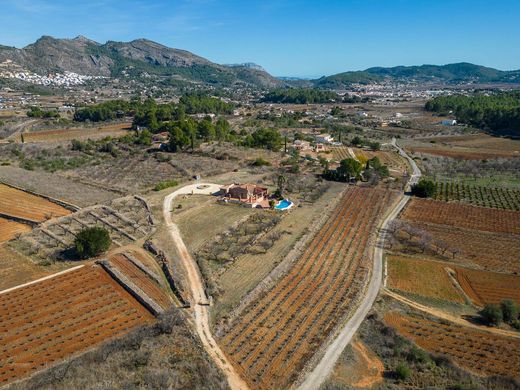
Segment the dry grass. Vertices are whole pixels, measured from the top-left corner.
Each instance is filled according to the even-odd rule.
[[[464,299],[462,298],[453,284],[445,269],[447,265],[439,262],[426,260],[421,260],[400,256],[391,255],[387,257],[388,277],[388,285],[390,288],[438,300],[460,303],[464,303]]]
[[[24,133],[23,132],[24,142],[45,142],[68,141],[75,139],[97,139],[109,136],[114,137],[122,136],[128,133],[131,127],[131,122],[121,123],[95,128],[73,128],[50,130],[36,131]],[[21,141],[20,136],[17,141]]]

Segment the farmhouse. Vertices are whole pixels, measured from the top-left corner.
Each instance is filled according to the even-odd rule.
[[[320,134],[316,136],[316,142],[319,143],[325,143],[323,144],[331,143],[334,141],[333,137],[329,134]]]
[[[269,208],[268,193],[268,189],[257,185],[248,183],[244,184],[233,183],[220,188],[221,198],[220,200],[227,203],[238,203],[250,208]]]

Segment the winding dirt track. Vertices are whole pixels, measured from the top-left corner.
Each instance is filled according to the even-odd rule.
[[[178,195],[193,194],[201,194],[210,195],[220,190],[218,185],[206,183],[198,183],[183,187],[166,196],[163,205],[163,215],[169,232],[173,242],[177,248],[186,271],[193,299],[193,310],[196,330],[206,351],[226,376],[231,389],[248,389],[247,385],[241,378],[220,348],[212,335],[209,323],[208,302],[204,289],[204,285],[196,263],[191,256],[184,243],[178,228],[173,222],[171,216],[172,202]]]

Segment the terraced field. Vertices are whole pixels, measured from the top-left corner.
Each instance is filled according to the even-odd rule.
[[[0,354],[0,386],[8,383],[63,360],[72,355],[85,350],[106,340],[123,335],[138,326],[153,320],[153,316],[139,304],[99,266],[87,265],[87,266],[0,295],[0,343],[2,347]]]
[[[135,263],[131,261],[127,254],[122,253],[111,256],[108,262],[119,270],[131,281],[136,285],[149,297],[163,309],[165,309],[172,305],[172,302],[169,298],[159,287],[157,282],[153,280],[150,276],[141,269]]]
[[[449,203],[432,200],[413,198],[408,204],[402,215],[402,219],[413,221],[447,225],[469,229],[474,229],[491,232],[520,234],[520,213],[508,210],[500,210],[461,204]]]
[[[42,222],[48,219],[63,216],[71,213],[70,211],[60,206],[41,197],[33,195],[28,193],[0,183],[0,198],[2,201],[0,204],[0,213],[7,216],[20,218],[36,222]]]
[[[453,201],[470,204],[478,206],[509,210],[520,211],[520,190],[496,187],[490,187],[476,186],[455,182],[438,182],[436,185],[436,191],[435,199],[449,202]]]
[[[28,225],[3,218],[0,217],[0,243],[7,241],[19,234],[30,231],[31,227]]]
[[[403,315],[395,312],[385,314],[384,320],[387,325],[395,328],[403,335],[411,339],[420,347],[434,354],[448,356],[458,365],[480,375],[499,375],[513,377],[520,380],[520,339],[514,339],[496,335],[450,323],[442,323],[414,316]]]
[[[378,222],[397,195],[388,191],[355,187],[348,189],[333,214],[311,241],[304,253],[295,261],[293,267],[270,289],[243,311],[241,316],[220,340],[222,348],[252,388],[272,389],[288,388],[295,380],[307,362],[345,316],[352,311],[363,292],[369,275],[371,263],[371,244]]]
[[[520,306],[520,277],[515,275],[510,275],[456,267],[456,277],[459,283],[471,300],[477,305],[482,306],[488,303],[499,303],[504,299],[510,299],[515,300]]]

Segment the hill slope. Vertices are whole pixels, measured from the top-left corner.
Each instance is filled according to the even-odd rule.
[[[339,88],[347,86],[353,83],[359,83],[363,84],[381,80],[453,83],[520,83],[520,70],[512,71],[502,71],[495,69],[467,63],[454,63],[456,64],[438,65],[404,66],[400,66],[388,68],[380,67],[374,67],[361,71],[345,72],[314,80],[316,86],[327,88]]]
[[[217,64],[184,50],[170,48],[152,41],[144,39],[139,39],[129,42],[117,42],[111,41],[101,44],[81,36],[73,39],[58,39],[48,36],[43,36],[34,43],[27,46],[22,49],[0,46],[0,63],[10,60],[23,68],[38,74],[43,75],[54,72],[63,72],[67,71],[90,76],[121,77],[121,76],[132,77],[152,76],[169,77],[187,82],[202,83],[217,85],[231,85],[243,83],[250,84],[261,87],[275,87],[281,85],[281,81],[271,76],[264,70],[247,66],[238,66],[230,67]]]

